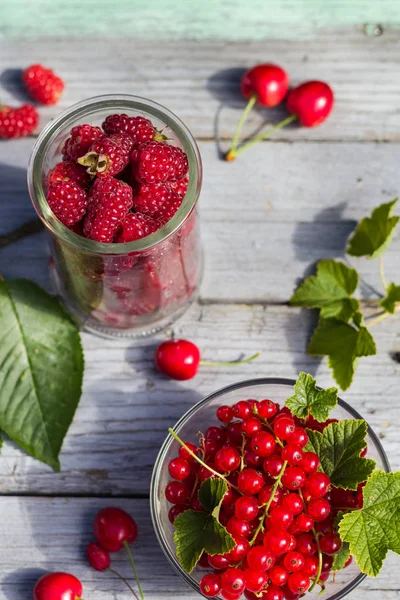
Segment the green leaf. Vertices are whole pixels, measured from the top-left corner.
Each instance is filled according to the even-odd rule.
[[[357,329],[350,325],[336,319],[327,319],[321,321],[314,332],[309,344],[308,349],[309,354],[314,355],[328,355],[329,359],[328,364],[332,368],[334,377],[341,389],[346,390],[352,382],[356,366],[356,358],[363,356],[370,356],[376,354],[376,348],[374,340],[368,330],[364,327]]]
[[[315,452],[320,458],[322,470],[330,477],[333,486],[347,489],[356,490],[358,484],[365,481],[375,468],[376,464],[372,459],[360,458],[360,452],[366,447],[367,423],[363,420],[343,420],[329,424],[322,433],[307,429],[309,440],[306,447],[307,451]]]
[[[390,283],[386,290],[386,295],[380,302],[380,306],[387,312],[393,314],[395,311],[396,306],[395,306],[397,302],[400,302],[400,285],[395,285],[394,283]]]
[[[350,550],[362,572],[372,577],[378,576],[388,549],[400,555],[400,472],[388,473],[378,470],[372,474],[363,490],[363,508],[344,515],[339,527],[340,535],[343,541],[348,542],[350,546]]]
[[[223,499],[228,489],[227,483],[222,478],[207,478],[202,484],[199,490],[198,495],[199,501],[205,510],[218,518],[219,510]]]
[[[306,278],[290,299],[290,303],[295,306],[301,306],[309,308],[317,308],[321,309],[321,318],[327,318],[334,317],[346,321],[358,310],[359,304],[357,300],[351,297],[358,285],[358,275],[356,270],[349,267],[342,262],[331,260],[321,260],[317,266],[317,275]]]
[[[0,281],[0,329],[2,333],[0,345],[0,429],[28,452],[57,471],[61,468],[58,457],[65,436],[71,423],[81,395],[84,362],[78,329],[57,301],[34,283],[26,280]]]
[[[184,570],[188,573],[192,572],[201,556],[204,551],[211,555],[227,553],[235,547],[235,541],[225,528],[219,523],[217,519],[210,514],[203,512],[188,510],[181,514],[176,518],[174,524],[175,528],[174,538],[176,546],[176,554],[179,561]]]
[[[342,547],[338,553],[334,557],[332,568],[333,571],[337,571],[343,568],[348,560],[350,556],[350,548],[348,542],[342,542]],[[334,531],[338,532],[339,525],[345,513],[343,511],[339,511],[334,521]]]
[[[386,249],[390,242],[395,228],[400,218],[391,216],[393,209],[396,204],[398,199],[397,198],[392,201],[381,205],[372,211],[371,217],[367,217],[362,219],[357,226],[349,242],[347,253],[353,256],[365,256],[372,259],[380,255]]]
[[[331,411],[336,406],[338,399],[338,389],[333,387],[326,390],[316,388],[316,380],[309,374],[301,372],[295,384],[294,388],[295,394],[286,400],[286,405],[293,414],[300,418],[306,419],[311,414],[317,421],[322,422],[327,420]]]

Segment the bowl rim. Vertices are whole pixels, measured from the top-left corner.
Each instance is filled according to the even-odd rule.
[[[166,557],[173,568],[189,585],[203,597],[198,585],[189,574],[185,572],[167,546],[158,524],[158,519],[156,513],[156,485],[160,468],[168,449],[174,439],[169,432],[161,447],[154,464],[150,486],[150,510],[153,528],[158,542]],[[223,387],[205,397],[191,407],[176,423],[173,429],[178,435],[180,430],[200,408],[217,397],[249,386],[268,385],[281,385],[293,387],[297,380],[291,378],[271,377],[264,377],[245,380]],[[382,461],[384,470],[388,473],[391,469],[389,461],[385,451],[378,437],[368,423],[355,409],[338,396],[338,405],[345,409],[355,419],[361,419],[366,421],[368,429],[368,434],[376,447]],[[364,573],[360,573],[342,589],[332,596],[329,600],[339,600],[351,592],[368,576]],[[319,391],[323,388],[316,386]]]

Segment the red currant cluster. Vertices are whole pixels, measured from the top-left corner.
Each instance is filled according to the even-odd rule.
[[[173,504],[169,512],[169,519],[173,523],[178,515],[188,509],[203,511],[197,496],[199,487],[205,479],[221,474],[230,485],[222,503],[219,520],[235,540],[236,545],[229,553],[222,555],[202,555],[198,567],[215,571],[202,577],[200,588],[203,595],[212,598],[220,595],[226,600],[238,600],[243,594],[247,600],[295,600],[317,584],[323,586],[331,570],[334,556],[341,549],[342,541],[333,528],[337,509],[358,506],[362,497],[361,490],[355,493],[333,488],[327,475],[319,471],[320,459],[316,453],[304,451],[309,437],[300,420],[293,416],[287,408],[281,408],[269,399],[259,401],[243,400],[232,406],[219,406],[216,414],[222,426],[210,426],[198,446],[189,442],[179,448],[179,456],[169,462],[169,474],[174,481],[169,482],[165,491],[166,499]],[[306,427],[321,429],[329,423],[322,424],[309,419]]]

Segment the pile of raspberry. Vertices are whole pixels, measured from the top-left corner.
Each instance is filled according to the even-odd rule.
[[[244,596],[248,600],[297,600],[317,583],[323,588],[331,570],[334,555],[340,551],[342,543],[335,529],[334,521],[339,509],[344,510],[362,507],[362,486],[355,492],[332,487],[329,477],[319,470],[320,460],[317,454],[303,450],[308,440],[305,425],[288,411],[269,399],[240,401],[232,406],[219,406],[216,414],[222,426],[210,426],[198,445],[188,442],[180,448],[178,457],[169,462],[169,474],[174,481],[169,482],[165,490],[166,499],[173,504],[168,514],[171,523],[187,509],[203,511],[197,495],[199,487],[204,480],[215,475],[196,461],[187,448],[215,471],[225,476],[230,485],[222,503],[219,520],[236,541],[235,548],[225,555],[202,555],[198,564],[201,569],[213,570],[201,578],[200,589],[205,598],[221,597],[227,600],[237,600]],[[309,417],[306,427],[322,431],[333,419],[322,424]]]
[[[141,116],[131,117],[125,114],[112,114],[107,117],[101,127],[85,124],[73,128],[63,147],[63,161],[58,163],[48,174],[46,182],[46,195],[49,206],[57,218],[70,229],[86,238],[105,243],[121,243],[134,241],[152,234],[168,222],[180,207],[187,190],[188,180],[188,162],[186,154],[179,148],[171,145],[165,141],[165,136],[155,129],[151,121]]]

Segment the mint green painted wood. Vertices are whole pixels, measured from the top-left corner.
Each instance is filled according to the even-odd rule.
[[[396,0],[251,0],[245,2],[241,0],[149,0],[145,2],[141,0],[70,0],[66,2],[56,2],[52,0],[2,0],[0,8],[0,35],[5,38],[20,36],[28,37],[69,35],[79,37],[83,35],[98,35],[106,37],[124,36],[133,39],[200,39],[259,40],[270,38],[283,38],[308,37],[315,29],[366,25],[366,31],[374,34],[376,24],[400,26],[400,3]]]

